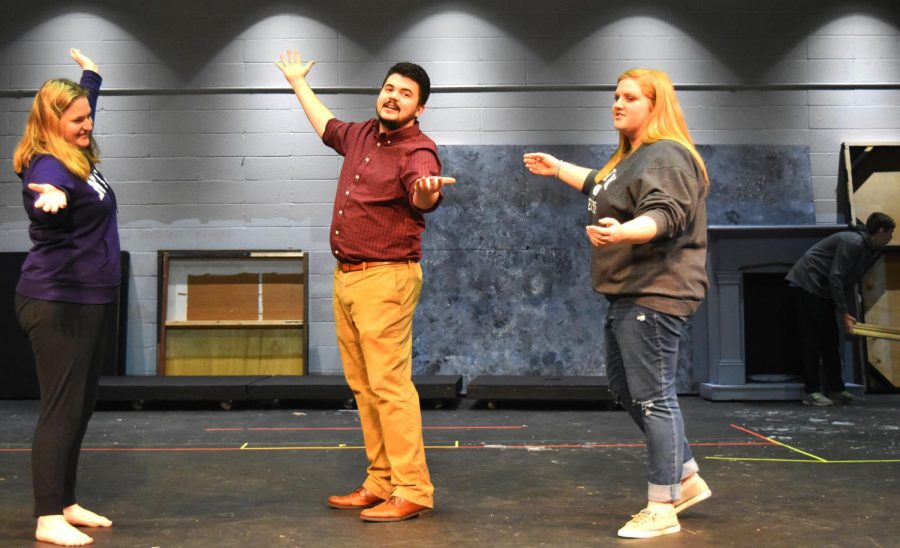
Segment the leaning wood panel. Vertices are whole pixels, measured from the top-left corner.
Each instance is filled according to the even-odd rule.
[[[302,334],[299,328],[269,328],[209,328],[175,329],[169,330],[166,348],[166,375],[303,375]]]
[[[852,199],[855,209],[855,214],[860,221],[865,222],[869,215],[876,211],[886,213],[894,219],[900,219],[900,200],[897,195],[900,191],[900,172],[894,171],[882,171],[873,173],[864,181],[860,181],[861,186],[854,192]],[[893,235],[892,242],[895,246],[900,240],[900,233]],[[900,147],[894,150],[900,151]]]
[[[250,272],[231,275],[188,275],[187,294],[187,320],[214,320],[218,319],[243,320],[258,320],[259,296],[259,276]]]
[[[885,326],[900,326],[900,254],[888,253],[866,274],[863,284],[863,302],[865,309],[865,323]],[[868,360],[881,374],[896,387],[900,387],[900,342],[871,337],[866,340]]]

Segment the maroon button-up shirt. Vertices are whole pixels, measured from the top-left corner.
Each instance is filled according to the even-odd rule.
[[[439,175],[441,168],[435,143],[422,133],[417,122],[413,126],[388,134],[380,133],[377,118],[361,123],[349,123],[331,119],[327,124],[322,137],[323,142],[344,157],[335,199],[330,236],[331,250],[336,259],[343,262],[421,260],[421,235],[425,228],[424,214],[436,209],[443,197],[429,210],[420,210],[412,202],[415,181],[418,177]]]

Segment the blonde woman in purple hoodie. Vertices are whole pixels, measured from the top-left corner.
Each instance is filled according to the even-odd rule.
[[[96,401],[101,367],[109,359],[107,327],[115,322],[120,273],[120,250],[114,192],[98,170],[99,156],[92,132],[101,80],[96,63],[75,48],[69,53],[83,70],[80,84],[62,78],[46,81],[37,93],[13,159],[14,170],[22,179],[23,204],[30,221],[29,232],[33,245],[26,258],[16,290],[15,302],[18,319],[32,346],[40,388],[41,405],[31,453],[37,540],[59,545],[72,546],[91,544],[94,540],[75,527],[111,527],[112,521],[77,504],[75,494],[77,465],[82,441]]]

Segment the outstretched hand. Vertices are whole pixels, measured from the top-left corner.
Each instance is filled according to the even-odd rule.
[[[34,209],[41,209],[47,213],[56,214],[58,211],[67,207],[67,195],[59,189],[49,184],[33,183],[29,183],[27,188],[40,194],[34,205]]]
[[[524,154],[523,158],[525,166],[531,173],[543,176],[555,176],[558,172],[561,161],[551,155],[545,153],[538,152],[534,153],[528,153]]]
[[[83,70],[87,70],[92,71],[99,74],[99,70],[97,64],[92,61],[89,57],[83,54],[80,50],[75,48],[70,48],[70,55],[80,66]]]
[[[429,176],[427,177],[421,177],[417,179],[414,184],[414,190],[431,193],[437,192],[445,185],[456,184],[456,178],[437,176]]]
[[[297,79],[305,79],[312,67],[316,62],[311,60],[303,64],[299,51],[288,50],[279,55],[279,60],[275,64],[282,72],[286,79],[290,82]]]
[[[426,177],[420,177],[414,181],[413,188],[412,201],[413,205],[421,210],[428,210],[434,206],[440,198],[440,191],[443,186],[456,183],[456,178],[437,176],[428,176]]]

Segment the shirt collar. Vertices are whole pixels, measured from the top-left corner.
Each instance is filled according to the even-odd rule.
[[[382,133],[378,131],[379,127],[378,120],[375,119],[376,140],[380,143],[387,145],[398,143],[419,135],[421,132],[418,121],[416,121],[410,126],[397,131],[395,131],[388,133]]]

